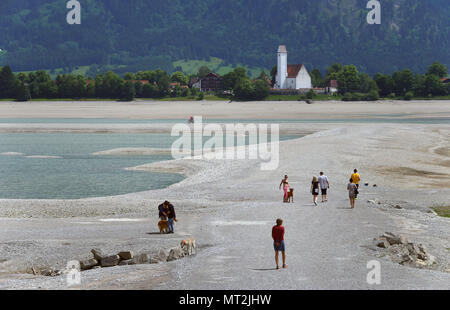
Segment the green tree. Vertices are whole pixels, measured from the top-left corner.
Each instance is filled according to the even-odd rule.
[[[392,76],[392,78],[394,82],[394,86],[395,92],[397,95],[404,96],[406,92],[412,91],[414,87],[414,83],[415,79],[414,73],[409,69],[406,69],[400,72],[394,72]]]
[[[173,82],[177,82],[181,84],[182,85],[188,85],[189,81],[188,82],[188,77],[184,75],[184,73],[179,71],[174,73],[170,76],[170,81]]]
[[[248,79],[240,79],[234,90],[234,94],[237,100],[250,100],[254,98],[254,88],[252,83],[250,79],[246,78]]]
[[[15,94],[14,95],[16,84],[16,80],[14,75],[10,67],[9,66],[5,66],[1,69],[0,74],[0,98],[13,98]]]
[[[198,76],[199,78],[203,78],[205,77],[212,72],[207,66],[201,66],[198,71],[197,77]]]
[[[122,88],[121,99],[127,101],[133,101],[136,95],[136,93],[134,85],[129,79],[122,84]]]
[[[425,76],[424,84],[425,92],[426,94],[430,94],[433,96],[445,95],[446,91],[445,90],[444,85],[438,76],[433,74],[431,74]]]
[[[259,79],[254,82],[254,94],[253,96],[255,100],[262,100],[269,96],[270,91],[270,87],[266,80],[263,80]]]
[[[310,74],[311,75],[312,83],[313,87],[325,87],[324,82],[321,71],[318,69],[313,69]]]
[[[15,97],[17,101],[27,101],[31,99],[30,93],[28,88],[23,81],[18,81],[15,92]]]
[[[445,65],[438,62],[434,62],[428,69],[426,74],[429,75],[435,75],[439,77],[439,78],[443,78],[447,76],[448,72],[448,68]]]
[[[360,88],[360,82],[359,73],[355,65],[348,65],[344,66],[343,70],[338,73],[337,77],[339,88],[338,90],[340,94],[344,94],[348,92],[357,92]]]
[[[374,79],[376,83],[379,90],[380,94],[382,97],[386,97],[393,93],[394,93],[394,82],[391,76],[390,75],[386,75],[379,73],[377,73],[374,77]]]

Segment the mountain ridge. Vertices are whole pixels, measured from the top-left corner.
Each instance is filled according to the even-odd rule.
[[[79,0],[82,7],[82,25],[67,25],[66,20],[67,9],[62,1],[3,0],[0,6],[2,17],[0,21],[0,48],[7,51],[0,58],[0,65],[9,64],[16,71],[73,67],[82,65],[113,66],[123,71],[134,71],[161,68],[170,72],[175,70],[173,63],[179,60],[208,60],[211,56],[223,59],[225,66],[241,64],[249,67],[270,69],[276,62],[276,49],[279,44],[287,45],[290,63],[304,63],[309,69],[318,68],[323,70],[334,62],[357,65],[360,70],[373,74],[379,71],[387,73],[406,68],[422,73],[435,60],[450,66],[450,2],[439,0],[422,1],[416,0],[380,0],[382,7],[382,25],[367,25],[367,1],[351,0],[340,1],[334,0],[236,0],[230,1],[208,0],[148,0]]]

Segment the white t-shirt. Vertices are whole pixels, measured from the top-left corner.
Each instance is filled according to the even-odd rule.
[[[328,187],[328,180],[327,176],[323,175],[324,176],[319,176],[318,180],[320,184],[321,189],[327,189]]]

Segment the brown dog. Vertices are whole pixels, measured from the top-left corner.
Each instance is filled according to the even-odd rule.
[[[294,189],[292,188],[290,188],[290,191],[288,193],[288,202],[290,202],[294,203]]]
[[[168,222],[167,220],[161,220],[160,222],[159,220],[158,227],[159,229],[161,234],[166,233],[170,232],[169,231]]]

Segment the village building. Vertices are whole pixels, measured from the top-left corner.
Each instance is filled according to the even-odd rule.
[[[206,92],[215,92],[222,91],[223,89],[223,78],[218,75],[214,73],[210,73],[200,81],[200,87],[201,91]]]
[[[312,84],[311,77],[308,72],[306,68],[303,64],[288,64],[287,59],[287,51],[286,46],[282,45],[278,47],[277,57],[278,55],[277,71],[275,87],[273,88],[280,90],[308,90],[312,89]]]

